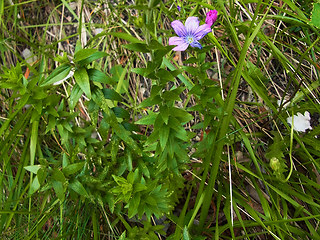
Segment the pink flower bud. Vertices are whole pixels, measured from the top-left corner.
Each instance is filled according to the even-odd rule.
[[[206,13],[206,18],[205,23],[209,25],[211,27],[213,23],[217,20],[218,13],[217,10],[210,10],[210,11]]]

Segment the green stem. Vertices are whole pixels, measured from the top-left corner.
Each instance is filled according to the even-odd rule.
[[[206,159],[205,160],[207,167],[213,158],[208,185],[204,191],[205,196],[202,207],[200,217],[199,228],[200,232],[203,229],[208,213],[211,202],[212,197],[217,176],[220,164],[220,161],[227,133],[229,128],[229,124],[231,120],[238,88],[242,74],[243,68],[246,62],[246,56],[250,45],[260,30],[268,11],[264,15],[258,24],[254,26],[255,21],[262,1],[258,1],[257,10],[255,14],[251,23],[251,29],[254,27],[254,31],[252,33],[248,33],[246,40],[241,51],[238,63],[236,67],[231,89],[226,99],[224,108],[226,113],[222,120],[220,125],[218,129],[220,129],[217,140],[210,149]],[[222,1],[219,2],[221,9],[224,7]],[[269,5],[269,10],[273,2],[272,0]],[[204,194],[199,191],[197,196]],[[208,175],[203,175],[203,181],[207,176]],[[205,173],[208,171],[205,169]]]

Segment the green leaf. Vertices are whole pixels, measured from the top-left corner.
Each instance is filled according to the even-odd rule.
[[[105,98],[108,99],[117,101],[121,101],[123,100],[120,94],[115,91],[115,90],[107,88],[106,88],[102,90]]]
[[[82,89],[89,99],[91,99],[91,94],[89,78],[88,74],[85,68],[83,67],[78,69],[77,69],[74,74],[74,76],[75,80],[80,87]]]
[[[320,3],[314,3],[311,19],[311,23],[317,27],[320,28]]]
[[[64,201],[65,197],[65,193],[63,185],[60,181],[52,181],[52,185],[55,192],[60,201]]]
[[[170,81],[174,81],[175,79],[173,75],[168,71],[164,69],[159,69],[159,70],[156,74],[156,75],[160,80],[162,84],[164,84]]]
[[[80,61],[78,59],[78,63],[80,66],[84,66],[91,63],[92,62],[100,58],[108,56],[108,54],[104,52],[95,52],[92,54]]]
[[[149,205],[156,206],[157,206],[157,202],[153,197],[149,196],[145,199],[146,203],[148,203]]]
[[[70,164],[64,168],[62,170],[63,173],[67,176],[71,175],[81,170],[81,168],[82,170],[85,163],[83,160],[83,162],[73,163],[75,164]]]
[[[103,94],[101,90],[96,90],[93,95],[93,99],[101,108],[105,113],[108,124],[110,124],[113,129],[118,137],[120,137],[127,145],[128,146],[139,154],[143,153],[142,152],[138,145],[132,138],[130,135],[130,132],[129,132],[125,129],[123,125],[119,124],[119,123],[113,111],[109,108],[107,100],[103,98]]]
[[[143,160],[139,160],[138,163],[139,171],[141,171],[145,177],[146,176],[148,178],[150,178],[150,173],[147,166],[146,165]]]
[[[182,93],[176,89],[170,91],[166,91],[162,94],[162,98],[169,101],[181,101],[180,97],[180,93]]]
[[[127,130],[131,132],[133,131],[138,132],[140,132],[140,128],[135,124],[134,124],[127,122],[123,121],[122,123],[121,121],[121,125],[123,125],[123,127]]]
[[[132,44],[127,44],[123,46],[129,50],[139,52],[146,53],[151,51],[149,49],[148,51],[147,45],[143,43],[130,43]]]
[[[149,49],[155,50],[164,49],[165,47],[157,41],[153,39],[152,39],[148,46]]]
[[[150,114],[142,118],[135,122],[136,124],[143,125],[153,125],[158,115],[158,113],[150,112],[148,113]]]
[[[171,132],[178,138],[184,141],[188,141],[189,139],[189,138],[186,131],[181,125],[179,121],[175,118],[171,117],[169,121],[169,126],[170,126],[172,130]]]
[[[171,112],[170,110],[170,115],[175,117],[183,124],[184,124],[190,121],[194,118],[193,115],[189,114],[188,112],[183,109],[177,108],[173,108]]]
[[[95,49],[82,49],[78,51],[77,51],[74,56],[74,62],[78,62],[82,60],[84,60],[88,58],[98,50]]]
[[[66,179],[63,173],[58,169],[53,169],[52,176],[54,180],[59,181],[63,183],[67,180]]]
[[[174,112],[171,110],[174,110],[174,108],[170,108],[165,105],[163,106],[161,106],[160,109],[160,115],[162,118],[164,123],[167,124],[168,124],[169,116]]]
[[[37,191],[40,187],[40,184],[37,176],[34,178],[29,190],[29,194],[31,195]]]
[[[31,173],[37,174],[38,171],[41,167],[41,165],[34,165],[30,166],[25,166],[24,168],[28,171],[33,172]]]
[[[116,117],[125,119],[129,119],[130,117],[130,115],[128,111],[120,107],[114,107],[113,106],[112,111],[115,113]]]
[[[138,209],[140,202],[140,194],[135,194],[130,201],[129,205],[128,206],[128,217],[131,218],[138,213]]]
[[[94,81],[107,84],[112,84],[110,80],[105,73],[100,71],[96,69],[87,69],[87,71],[90,81]]]
[[[134,186],[134,190],[135,194],[137,192],[143,191],[147,189],[147,186],[144,184],[140,183],[136,183]]]
[[[117,85],[115,90],[120,94],[124,93],[128,93],[129,81],[126,79],[125,78],[128,72],[127,67],[129,66],[123,67],[121,65],[117,65],[113,67],[112,67],[111,71],[110,71],[112,75],[112,78]]]
[[[48,93],[43,90],[45,89],[41,88],[38,87],[32,91],[33,95],[33,97],[32,95],[33,99],[39,100],[44,99],[48,97]]]
[[[72,67],[71,66],[67,64],[63,64],[54,70],[44,81],[40,83],[40,87],[46,86],[52,84],[53,84],[65,78],[69,73]]]
[[[142,102],[139,104],[138,108],[143,108],[155,105],[161,103],[162,101],[161,97],[158,95],[154,96],[156,97],[150,97],[146,99]]]
[[[88,194],[84,187],[83,186],[78,180],[74,180],[73,182],[68,185],[68,187],[80,195],[86,197],[88,196]]]
[[[166,125],[163,125],[159,131],[160,143],[161,148],[164,149],[165,149],[167,143],[169,138],[170,131],[170,127]]]
[[[133,68],[132,67],[131,72],[138,74],[142,76],[143,76],[147,77],[146,76],[151,73],[151,71],[146,68]]]
[[[109,34],[114,36],[128,41],[134,43],[144,43],[140,40],[139,40],[131,35],[131,34],[124,33],[122,32],[110,32]]]
[[[183,233],[183,240],[190,240],[190,236],[189,235],[187,226],[184,226]]]
[[[73,110],[78,102],[80,98],[83,93],[83,91],[79,86],[78,84],[75,84],[72,89],[69,99],[69,106],[71,110]]]

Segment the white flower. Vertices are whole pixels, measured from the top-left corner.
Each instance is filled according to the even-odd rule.
[[[294,130],[298,131],[299,132],[304,132],[308,129],[310,129],[311,131],[312,128],[310,124],[310,119],[311,121],[310,115],[311,114],[307,111],[306,110],[303,116],[299,111],[296,116],[295,114],[293,117],[293,126]],[[287,120],[287,121],[291,126],[292,122],[292,117],[288,117]]]
[[[69,73],[66,77],[61,80],[57,82],[53,83],[53,85],[58,85],[62,83],[69,78],[71,78],[74,74],[74,69],[71,69]]]

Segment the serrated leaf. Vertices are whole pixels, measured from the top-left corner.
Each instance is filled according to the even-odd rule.
[[[76,82],[79,86],[84,92],[89,99],[91,99],[91,94],[89,78],[88,74],[86,69],[82,67],[82,68],[77,69],[74,74],[74,77]]]

